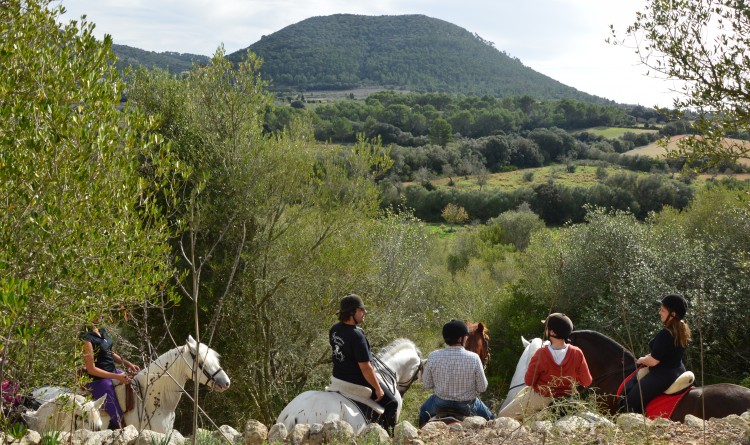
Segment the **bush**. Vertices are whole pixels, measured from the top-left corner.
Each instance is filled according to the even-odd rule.
[[[534,176],[534,172],[532,171],[527,171],[523,173],[522,178],[525,182],[530,182],[533,180]]]

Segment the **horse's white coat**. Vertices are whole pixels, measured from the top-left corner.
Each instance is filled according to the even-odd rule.
[[[525,383],[525,375],[531,359],[536,351],[543,346],[542,338],[535,338],[530,341],[526,340],[522,335],[521,340],[525,349],[520,358],[510,384],[510,390],[501,407],[501,410],[506,407],[521,390],[526,387]]]
[[[139,430],[146,429],[166,434],[173,429],[176,407],[182,395],[185,383],[193,377],[193,355],[199,358],[202,368],[210,375],[214,375],[212,380],[199,369],[198,372],[199,382],[221,392],[230,387],[230,379],[220,366],[218,353],[203,344],[198,344],[190,335],[186,345],[178,347],[164,353],[133,377],[134,383],[138,384],[142,397],[136,394],[136,406],[124,415],[125,424],[134,426]],[[46,400],[65,389],[46,387],[32,392],[33,396],[42,400]],[[101,420],[104,426],[108,425],[110,419],[105,411],[101,409]],[[39,427],[43,430],[48,427],[42,423]]]
[[[333,420],[342,420],[350,424],[357,433],[367,424],[356,405],[346,398],[335,392],[317,391],[306,391],[296,397],[282,410],[277,419],[276,423],[283,423],[289,432],[297,424],[309,424],[322,423]],[[402,399],[398,389],[404,390],[408,387],[409,381],[417,372],[422,362],[420,352],[412,341],[405,339],[397,339],[378,354],[378,358],[386,364],[395,374],[398,388],[391,388],[398,403],[397,418],[401,415]],[[376,367],[376,372],[382,385],[384,380]]]
[[[85,397],[80,395],[55,391],[55,395],[50,395],[50,399],[41,405],[38,410],[25,412],[22,416],[29,429],[39,432],[45,432],[51,430],[69,432],[79,429],[88,429],[94,431],[100,431],[103,423],[99,411],[105,400],[104,396],[95,401],[87,401]]]

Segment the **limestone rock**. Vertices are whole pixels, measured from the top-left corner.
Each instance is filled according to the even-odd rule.
[[[267,427],[262,423],[253,419],[251,419],[246,422],[244,430],[243,435],[245,441],[245,445],[260,445],[267,439],[268,433]]]
[[[429,422],[424,425],[420,430],[425,433],[429,433],[444,432],[448,430],[448,426],[445,422],[436,421],[434,422]]]
[[[288,437],[288,432],[285,424],[281,423],[276,423],[278,424],[273,425],[269,431],[267,440],[270,442],[282,442]]]
[[[487,420],[480,416],[471,416],[465,418],[462,423],[463,428],[469,430],[474,430],[483,428],[487,424]]]
[[[689,414],[685,416],[684,424],[694,428],[703,429],[705,426],[705,422],[704,420],[692,415]]]
[[[325,441],[325,434],[324,425],[319,423],[309,425],[309,430],[307,442],[308,445],[322,445]]]
[[[332,442],[335,440],[342,440],[347,442],[354,437],[354,431],[352,426],[347,422],[340,420],[336,420],[332,421],[328,421],[323,424],[323,434],[325,442]]]
[[[386,430],[376,423],[371,423],[364,426],[360,432],[359,431],[358,437],[363,438],[365,443],[371,444],[372,443],[382,444],[386,444],[390,443],[390,438]]]
[[[417,428],[407,421],[403,421],[396,425],[394,432],[394,442],[398,443],[411,444],[418,439],[418,432]]]
[[[649,423],[648,419],[641,414],[637,413],[625,413],[618,416],[616,420],[616,424],[624,431],[630,431],[637,430],[641,429]]]
[[[288,439],[292,445],[301,445],[306,444],[309,436],[310,425],[306,424],[296,424],[292,429],[288,436]]]
[[[227,425],[221,425],[219,429],[210,433],[210,435],[220,441],[221,443],[242,444],[244,443],[244,438],[243,434],[239,432],[231,426]]]

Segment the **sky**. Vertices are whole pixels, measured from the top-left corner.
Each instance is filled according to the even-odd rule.
[[[212,55],[222,43],[228,54],[246,48],[266,35],[311,17],[343,13],[366,15],[387,15],[420,14],[450,22],[494,43],[496,48],[521,61],[524,65],[576,89],[621,103],[669,107],[679,88],[677,83],[657,78],[640,63],[632,45],[617,46],[604,42],[610,35],[610,24],[623,36],[626,27],[635,20],[636,11],[644,11],[646,0],[331,0],[58,0],[67,10],[62,20],[77,20],[85,14],[88,20],[96,24],[95,35],[100,38],[109,33],[116,43],[156,52],[169,51],[206,55]]]

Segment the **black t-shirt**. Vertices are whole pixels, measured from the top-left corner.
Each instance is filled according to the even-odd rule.
[[[680,345],[675,345],[674,339],[671,333],[666,329],[662,329],[649,343],[652,357],[661,362],[656,366],[651,368],[652,370],[667,369],[683,368],[682,360],[684,354],[685,348]]]
[[[333,376],[339,379],[349,382],[370,387],[360,369],[359,363],[371,361],[370,347],[363,331],[355,326],[339,322],[332,326],[329,332],[329,341],[332,348]]]
[[[108,372],[115,372],[116,370],[114,359],[111,348],[112,348],[113,344],[105,329],[99,329],[100,336],[93,332],[81,332],[80,337],[83,341],[87,341],[92,343],[94,355],[94,363],[96,367]],[[94,379],[100,379],[100,377],[90,376]]]

